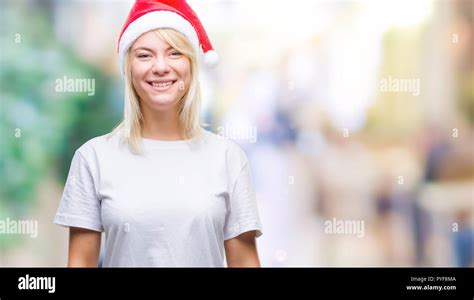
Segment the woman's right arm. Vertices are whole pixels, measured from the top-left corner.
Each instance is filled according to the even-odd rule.
[[[98,264],[100,252],[101,236],[101,232],[80,228],[74,227],[70,227],[69,234],[69,244],[68,263],[68,267],[98,267]]]

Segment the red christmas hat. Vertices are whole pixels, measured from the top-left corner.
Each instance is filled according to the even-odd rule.
[[[199,19],[195,13],[185,0],[136,0],[122,29],[118,43],[118,51],[121,71],[124,72],[124,60],[129,48],[131,47],[135,40],[143,34],[152,30],[160,28],[169,28],[174,29],[184,34],[192,44],[197,54],[198,62],[202,54],[205,65],[212,66],[217,64],[219,59],[217,53],[214,51],[206,32]]]

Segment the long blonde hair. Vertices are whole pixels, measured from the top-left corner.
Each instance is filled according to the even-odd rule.
[[[191,67],[191,83],[183,98],[179,100],[178,107],[179,105],[178,115],[180,122],[180,133],[186,140],[202,134],[202,129],[200,124],[201,93],[199,84],[197,54],[188,39],[181,33],[172,29],[166,28],[153,30],[160,38],[189,59]],[[125,59],[124,70],[125,74],[124,78],[125,82],[124,101],[124,114],[123,119],[119,125],[112,131],[111,135],[116,134],[121,134],[122,141],[128,145],[133,153],[142,154],[141,134],[143,122],[143,116],[140,105],[140,101],[132,82],[131,63],[132,54],[130,48]]]

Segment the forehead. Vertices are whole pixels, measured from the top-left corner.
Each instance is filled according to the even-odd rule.
[[[134,43],[132,47],[132,49],[136,49],[142,47],[151,49],[156,50],[165,50],[172,47],[168,44],[168,43],[160,38],[155,32],[151,31],[140,36]]]

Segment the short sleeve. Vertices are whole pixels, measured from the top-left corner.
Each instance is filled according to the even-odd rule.
[[[101,220],[100,203],[97,193],[95,177],[83,155],[77,150],[72,160],[67,180],[54,221],[56,224],[69,227],[78,227],[92,230],[102,232],[103,228]]]
[[[250,165],[245,156],[245,163],[238,175],[234,185],[233,190],[229,197],[229,202],[225,221],[224,234],[224,239],[227,240],[235,237],[245,232],[256,230],[256,237],[262,236],[262,227],[259,216],[255,191],[252,179]]]

